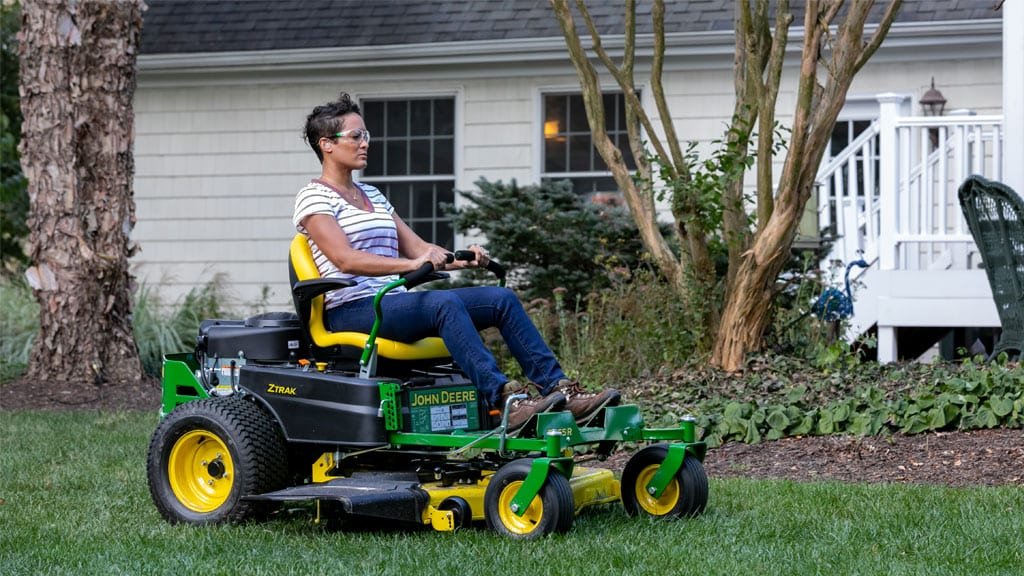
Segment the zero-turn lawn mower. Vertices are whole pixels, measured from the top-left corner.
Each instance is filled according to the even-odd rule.
[[[376,337],[381,315],[380,300],[388,291],[445,277],[426,266],[384,287],[376,296],[377,321],[369,334],[328,332],[324,326],[323,293],[350,285],[347,280],[320,278],[305,238],[298,234],[291,244],[289,266],[296,313],[267,313],[244,320],[206,320],[200,326],[195,351],[164,357],[161,420],[152,437],[147,462],[148,483],[156,507],[167,521],[194,524],[237,522],[266,515],[278,502],[315,501],[316,516],[357,516],[424,525],[446,531],[483,521],[499,534],[527,539],[569,530],[577,513],[587,507],[621,500],[627,514],[685,518],[702,513],[708,500],[708,481],[702,463],[707,446],[696,439],[693,419],[685,418],[674,428],[648,428],[637,405],[607,406],[588,423],[577,423],[570,412],[541,413],[514,435],[506,432],[508,406],[490,407],[452,360],[439,337],[406,343]],[[649,443],[628,460],[619,479],[608,469],[581,467],[585,461],[605,458],[622,443]],[[504,270],[494,262],[489,268],[503,280]]]

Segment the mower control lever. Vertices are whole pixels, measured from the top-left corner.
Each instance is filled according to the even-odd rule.
[[[503,283],[506,277],[506,270],[501,264],[494,260],[489,260],[485,268],[492,273]],[[469,250],[460,250],[455,252],[455,259],[458,260],[471,261],[475,260],[475,253]]]

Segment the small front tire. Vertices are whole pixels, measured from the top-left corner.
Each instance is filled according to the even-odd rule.
[[[553,470],[549,472],[546,482],[522,515],[517,515],[511,508],[513,499],[531,470],[532,459],[519,459],[503,466],[492,476],[486,490],[484,500],[486,524],[499,534],[516,539],[535,539],[554,532],[566,532],[571,528],[574,517],[574,506],[572,490],[568,480],[560,473]]]
[[[708,497],[708,480],[701,461],[695,457],[688,455],[683,459],[683,465],[660,496],[656,498],[647,492],[647,485],[655,475],[668,454],[667,444],[658,444],[644,449],[634,455],[626,464],[621,479],[621,497],[626,512],[631,516],[641,513],[655,517],[692,517],[701,514],[705,509]]]

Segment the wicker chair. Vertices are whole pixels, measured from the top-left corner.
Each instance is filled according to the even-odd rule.
[[[1024,201],[1008,186],[975,175],[968,178],[959,189],[959,202],[980,253],[993,294],[1002,327],[1001,335],[992,354],[992,358],[1005,350],[1011,355],[1019,355],[1024,349]]]

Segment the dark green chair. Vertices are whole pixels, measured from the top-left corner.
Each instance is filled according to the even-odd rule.
[[[974,175],[968,178],[961,186],[958,193],[960,204],[974,239],[978,247],[993,294],[1002,327],[1001,335],[992,354],[992,358],[1004,351],[1012,355],[1019,355],[1024,349],[1024,203],[1018,195],[1006,185]]]

